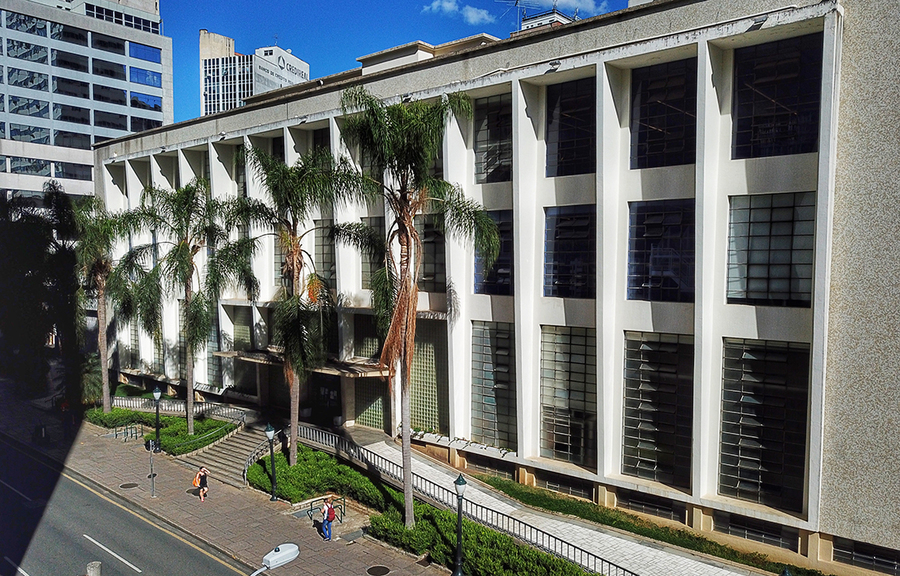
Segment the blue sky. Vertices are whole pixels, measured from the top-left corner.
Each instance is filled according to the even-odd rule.
[[[512,0],[394,0],[382,2],[367,0],[344,3],[321,0],[160,0],[160,9],[163,20],[163,33],[173,40],[175,122],[199,117],[199,30],[203,29],[234,38],[237,53],[251,53],[257,48],[276,44],[309,63],[311,79],[358,67],[358,57],[417,40],[437,44],[484,32],[504,39],[517,28],[517,15]],[[627,7],[627,0],[558,0],[558,8],[571,16],[578,8],[578,16],[585,18]],[[530,14],[552,7],[552,0],[520,0]]]

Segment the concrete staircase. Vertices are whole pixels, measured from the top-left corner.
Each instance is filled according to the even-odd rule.
[[[243,469],[247,458],[261,442],[267,441],[264,431],[264,427],[251,423],[225,440],[206,449],[195,453],[179,456],[177,459],[184,464],[191,467],[196,471],[201,465],[209,469],[211,478],[215,479],[239,488],[244,488],[243,475]]]

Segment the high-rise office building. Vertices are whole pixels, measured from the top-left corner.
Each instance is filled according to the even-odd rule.
[[[156,0],[128,0],[124,2],[65,0],[1,0],[0,5],[0,152],[0,193],[39,198],[44,182],[51,178],[58,180],[70,194],[93,194],[93,160],[91,146],[101,141],[171,123],[173,118],[172,93],[172,56],[171,39],[163,36],[158,6]]]
[[[199,42],[200,48],[201,116],[228,110],[241,106],[246,98],[274,89],[309,81],[309,65],[286,50],[276,46],[258,48],[252,56],[234,52],[234,39],[201,29]]]

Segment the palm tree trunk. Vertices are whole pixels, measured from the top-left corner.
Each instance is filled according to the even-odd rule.
[[[185,347],[185,360],[186,408],[187,431],[189,436],[194,434],[194,416],[193,412],[194,404],[194,388],[193,351],[187,334],[184,335]],[[192,296],[192,292],[190,282],[185,284],[185,291],[184,310],[186,315],[190,305]],[[181,323],[181,330],[186,330],[186,323],[183,319]]]
[[[109,413],[111,409],[108,361],[107,322],[107,316],[105,283],[105,279],[101,279],[97,282],[98,286],[98,347],[102,389],[102,405],[103,413]]]

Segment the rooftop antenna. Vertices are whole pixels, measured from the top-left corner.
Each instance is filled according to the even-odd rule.
[[[274,45],[277,46],[278,39],[278,35],[276,33],[274,36]]]
[[[538,9],[541,7],[539,2],[535,0],[494,0],[497,2],[509,5],[509,8],[501,15],[500,19],[506,16],[509,11],[515,8],[517,12],[517,19],[518,21],[517,30],[521,32],[522,26],[522,22],[525,17],[526,8]],[[556,8],[556,0],[552,3]]]

